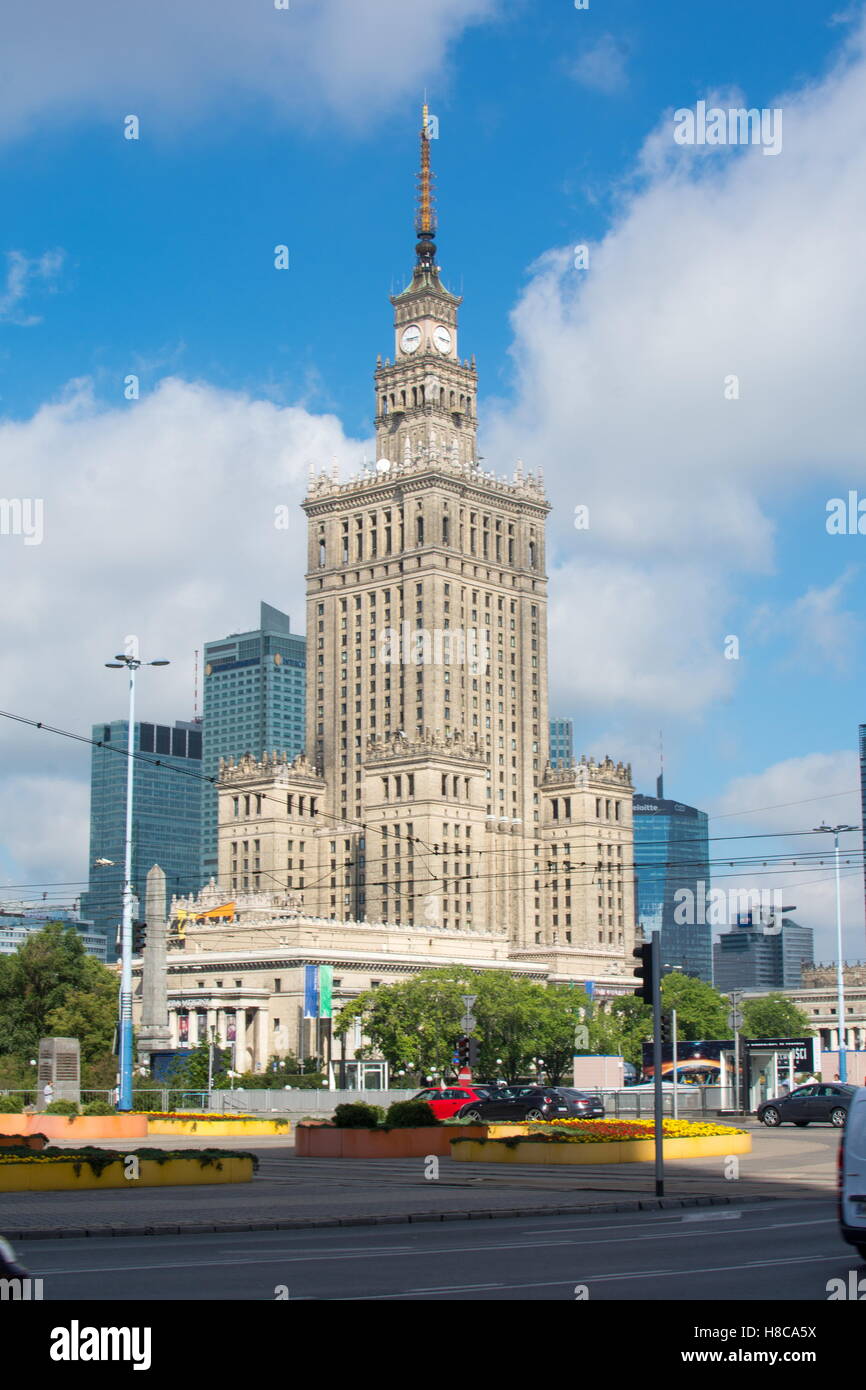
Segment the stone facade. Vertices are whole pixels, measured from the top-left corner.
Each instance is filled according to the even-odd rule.
[[[243,991],[253,970],[297,983],[302,962],[339,960],[348,991],[433,964],[467,961],[546,979],[596,982],[602,995],[630,988],[634,936],[631,768],[607,759],[552,769],[549,760],[548,655],[545,526],[549,508],[540,471],[501,477],[482,467],[477,453],[477,368],[458,354],[459,302],[440,282],[428,202],[410,286],[393,298],[395,354],[375,369],[377,461],[344,482],[330,471],[311,477],[303,507],[308,519],[307,604],[307,751],[292,762],[272,754],[221,765],[219,787],[219,895],[237,910],[231,929],[189,927],[170,975],[194,969],[196,990],[215,991],[236,957]],[[232,1005],[247,1035],[251,1012],[271,1014],[274,992],[266,1000],[242,993]],[[265,1021],[252,1052],[282,1041]],[[204,911],[207,895],[181,908],[194,916]],[[422,172],[430,167],[422,132]]]

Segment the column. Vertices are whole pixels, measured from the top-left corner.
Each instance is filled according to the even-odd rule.
[[[235,1055],[235,1069],[240,1072],[248,1070],[248,1063],[246,1055],[246,1008],[238,1004],[235,1015],[236,1038]]]
[[[257,1009],[254,1022],[255,1050],[256,1069],[264,1071],[268,1060],[268,1043],[269,1011],[261,1007]]]

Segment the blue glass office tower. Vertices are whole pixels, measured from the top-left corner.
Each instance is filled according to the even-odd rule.
[[[550,743],[550,762],[552,767],[568,767],[574,762],[573,733],[573,721],[569,719],[549,719]]]
[[[659,796],[634,795],[633,812],[637,923],[647,932],[661,929],[662,962],[665,967],[680,966],[685,974],[713,982],[712,927],[703,920],[707,914],[698,908],[699,899],[710,889],[707,814],[692,807],[663,797],[659,778]],[[675,899],[675,894],[682,889],[690,889],[696,909],[690,920],[681,925],[674,918],[674,911],[684,898]]]
[[[290,617],[264,602],[260,604],[260,628],[204,644],[204,711],[203,771],[206,777],[217,777],[220,759],[239,758],[248,752],[259,759],[265,752],[286,753],[291,759],[305,748],[306,638],[290,632]],[[205,783],[202,792],[202,843],[201,884],[218,875],[217,795],[213,783]]]
[[[134,759],[132,881],[142,911],[147,871],[156,863],[165,871],[168,896],[195,892],[199,889],[201,851],[202,733],[200,722],[178,721],[172,726],[136,722],[133,749],[144,756]],[[92,738],[99,744],[92,749],[89,892],[82,897],[82,915],[92,921],[96,930],[106,933],[108,961],[116,958],[116,931],[121,922],[125,839],[128,722],[124,720],[92,726]],[[106,865],[96,864],[101,859],[112,861]]]

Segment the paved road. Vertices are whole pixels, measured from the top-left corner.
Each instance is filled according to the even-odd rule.
[[[69,1193],[4,1194],[2,1205],[3,1232],[16,1238],[28,1231],[117,1234],[130,1227],[143,1235],[152,1226],[207,1229],[207,1224],[262,1225],[319,1219],[351,1221],[502,1210],[514,1214],[552,1206],[573,1209],[653,1200],[654,1188],[652,1164],[541,1167],[533,1165],[466,1164],[443,1158],[436,1181],[427,1178],[423,1159],[376,1160],[298,1159],[283,1138],[256,1142],[262,1166],[253,1183],[230,1187],[210,1186]],[[838,1132],[828,1129],[756,1129],[753,1154],[741,1156],[734,1172],[723,1158],[670,1162],[666,1172],[666,1194],[677,1199],[711,1198],[720,1202],[774,1198],[809,1198],[834,1192]]]
[[[43,1277],[45,1300],[273,1300],[283,1288],[291,1300],[433,1301],[574,1300],[579,1285],[591,1301],[788,1300],[826,1301],[826,1282],[860,1267],[856,1254],[839,1239],[833,1204],[828,1198],[674,1212],[555,1217],[523,1216],[488,1224],[458,1219],[445,1224],[337,1230],[245,1232],[234,1234],[18,1241],[16,1250],[34,1276]]]

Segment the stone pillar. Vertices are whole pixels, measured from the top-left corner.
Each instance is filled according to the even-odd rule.
[[[142,961],[141,1014],[138,1032],[139,1061],[148,1062],[152,1053],[171,1050],[173,1045],[168,1015],[167,994],[167,964],[166,880],[164,872],[155,864],[147,874],[145,900],[145,917],[147,929]]]
[[[235,1016],[236,1037],[235,1042],[235,1069],[241,1072],[248,1070],[248,1064],[246,1054],[246,1007],[237,1006]]]
[[[264,1071],[268,1060],[268,1038],[269,1010],[259,1007],[256,1013],[254,1024],[255,1032],[255,1058],[258,1070]]]

